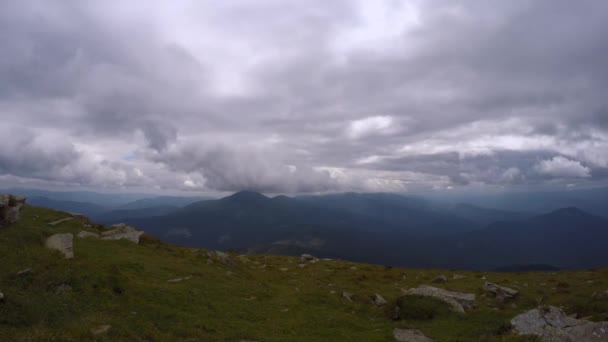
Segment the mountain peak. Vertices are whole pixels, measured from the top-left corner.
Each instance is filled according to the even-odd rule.
[[[233,194],[224,198],[225,200],[236,201],[250,201],[265,200],[269,199],[269,198],[258,192],[249,190],[245,190],[237,192]]]

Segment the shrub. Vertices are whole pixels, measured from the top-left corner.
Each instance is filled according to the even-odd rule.
[[[439,316],[448,315],[451,313],[450,308],[448,304],[436,298],[426,296],[410,295],[403,296],[397,299],[396,305],[399,309],[397,315],[395,312],[391,312],[391,316],[395,319],[429,320]]]

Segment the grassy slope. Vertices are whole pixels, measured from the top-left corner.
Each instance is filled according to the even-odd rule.
[[[46,222],[65,217],[66,213],[26,206],[21,222],[13,226],[0,229],[0,289],[7,299],[0,306],[0,340],[144,340],[238,341],[244,339],[263,341],[391,341],[394,327],[415,327],[438,341],[505,340],[525,340],[520,338],[496,335],[502,325],[516,315],[537,305],[538,301],[564,307],[567,313],[575,312],[598,319],[608,319],[608,270],[579,271],[550,273],[490,273],[403,269],[338,261],[321,261],[301,269],[297,257],[251,255],[244,258],[235,257],[235,265],[208,264],[205,251],[166,245],[148,237],[138,246],[126,241],[107,241],[74,238],[75,260],[65,260],[58,253],[42,247],[45,237],[58,232],[80,232],[86,221],[75,219],[50,228]],[[482,295],[482,277],[505,286],[519,287],[521,292],[516,308],[508,304],[500,305],[493,299],[480,297],[478,308],[462,316],[454,314],[443,315],[432,320],[390,321],[385,309],[365,303],[348,303],[339,296],[343,290],[365,296],[378,293],[391,302],[399,297],[401,288],[409,288],[428,283],[438,274],[450,276],[455,273],[466,275],[466,279],[452,280],[438,287]],[[105,334],[94,336],[89,330],[108,323],[113,327]],[[192,279],[170,284],[166,280],[192,275]],[[56,293],[60,284],[70,284],[72,291]],[[17,271],[32,268],[28,274],[17,276]]]

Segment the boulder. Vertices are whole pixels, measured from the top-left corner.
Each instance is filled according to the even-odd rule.
[[[57,250],[64,254],[66,259],[70,259],[74,257],[73,250],[73,236],[70,232],[65,234],[55,234],[47,238],[45,244],[46,247],[52,249]]]
[[[13,224],[17,222],[20,218],[21,211],[25,204],[25,196],[17,196],[2,194],[0,197],[0,226]]]
[[[502,301],[515,298],[518,294],[518,291],[513,289],[497,285],[489,282],[485,282],[483,287],[485,291],[491,292],[495,296],[497,300]]]
[[[77,234],[77,237],[82,238],[92,237],[95,238],[99,238],[99,234],[92,232],[86,231],[82,231]]]
[[[592,341],[608,341],[608,322],[593,322],[567,316],[561,309],[553,306],[541,306],[514,317],[510,322],[513,327],[513,332],[520,335],[534,335],[540,337],[540,341],[563,342]]]
[[[401,329],[397,328],[392,331],[394,336],[397,341],[406,342],[431,342],[434,341],[430,338],[426,337],[423,333],[418,330],[414,329]]]
[[[112,229],[105,231],[101,233],[101,239],[106,240],[119,240],[123,239],[131,241],[137,244],[139,243],[140,236],[144,233],[136,229],[123,223],[118,223],[120,224],[115,224],[111,226]]]
[[[381,295],[377,294],[376,294],[371,297],[373,303],[378,306],[382,306],[386,304],[387,304],[387,302]]]
[[[435,297],[449,304],[455,312],[465,313],[465,309],[470,309],[477,306],[475,294],[462,293],[450,291],[426,285],[422,285],[417,288],[413,288],[409,290],[401,290],[406,295],[415,295]]]

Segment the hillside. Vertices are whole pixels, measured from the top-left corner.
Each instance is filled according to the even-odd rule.
[[[0,305],[0,340],[56,340],[61,341],[108,340],[163,341],[167,340],[214,341],[391,341],[394,328],[416,328],[437,341],[525,341],[529,338],[509,335],[508,323],[511,318],[542,303],[563,307],[565,312],[598,320],[608,320],[608,270],[602,269],[580,271],[501,273],[408,269],[395,268],[337,260],[320,260],[315,263],[302,263],[298,257],[230,254],[225,265],[218,256],[201,249],[171,246],[145,234],[139,245],[126,241],[107,241],[89,238],[74,238],[74,259],[65,259],[57,252],[44,248],[44,239],[51,234],[105,229],[79,216],[51,227],[46,223],[71,216],[62,212],[26,206],[18,223],[0,229],[0,290],[3,295]],[[476,294],[478,306],[462,314],[451,312],[436,302],[416,299],[403,303],[408,309],[401,320],[392,321],[394,302],[403,295],[401,289],[413,288],[427,283],[446,289]],[[503,303],[487,295],[482,286],[486,280],[520,290],[519,296],[513,302]],[[368,298],[378,293],[389,302],[381,306],[373,305]],[[439,274],[448,276],[445,283],[431,283]],[[353,293],[353,302],[343,298],[343,292]]]

